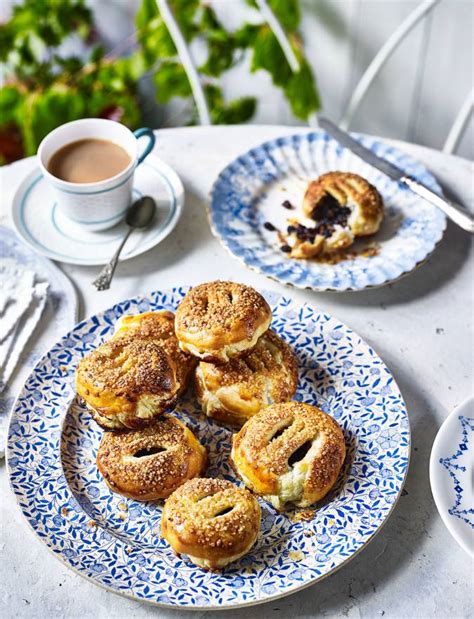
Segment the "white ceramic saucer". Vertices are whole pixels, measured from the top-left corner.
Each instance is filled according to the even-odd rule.
[[[12,220],[18,235],[31,247],[36,251],[55,260],[68,263],[86,265],[101,265],[108,261],[126,232],[127,226],[123,221],[112,228],[99,232],[91,232],[84,226],[73,222],[60,213],[53,191],[37,167],[24,180],[19,187],[12,202]],[[137,230],[132,233],[121,255],[121,260],[125,260],[143,253],[157,244],[170,233],[178,221],[184,201],[184,188],[177,174],[157,157],[150,155],[145,162],[136,168],[133,192],[133,200],[143,195],[150,195],[156,200],[157,210],[152,226],[142,231]]]
[[[430,480],[433,496],[438,510],[447,528],[459,545],[474,558],[474,515],[473,492],[474,460],[473,456],[474,436],[474,397],[471,397],[450,414],[439,430],[432,448],[430,460]]]

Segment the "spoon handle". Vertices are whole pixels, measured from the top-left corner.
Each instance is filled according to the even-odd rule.
[[[118,261],[121,252],[133,229],[134,228],[130,227],[119,246],[108,264],[105,265],[97,277],[92,283],[97,289],[97,290],[101,291],[109,289]]]

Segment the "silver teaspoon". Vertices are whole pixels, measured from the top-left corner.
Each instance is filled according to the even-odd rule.
[[[143,229],[149,226],[153,218],[156,208],[156,204],[153,198],[148,196],[144,196],[131,205],[127,212],[125,220],[129,228],[125,236],[110,261],[102,270],[96,279],[91,283],[100,291],[109,289],[118,261],[121,252],[127,240],[134,229]]]

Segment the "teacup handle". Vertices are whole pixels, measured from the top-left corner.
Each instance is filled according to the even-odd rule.
[[[149,142],[145,148],[142,154],[140,154],[138,158],[137,165],[141,164],[144,160],[150,153],[153,150],[156,140],[153,130],[145,127],[146,128],[140,128],[134,131],[134,136],[138,139],[145,136],[149,139]]]

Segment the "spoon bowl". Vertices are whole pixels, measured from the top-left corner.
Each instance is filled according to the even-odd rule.
[[[127,211],[126,214],[125,220],[128,226],[132,228],[145,228],[149,226],[152,220],[156,210],[156,202],[151,196],[143,196],[134,202]]]

